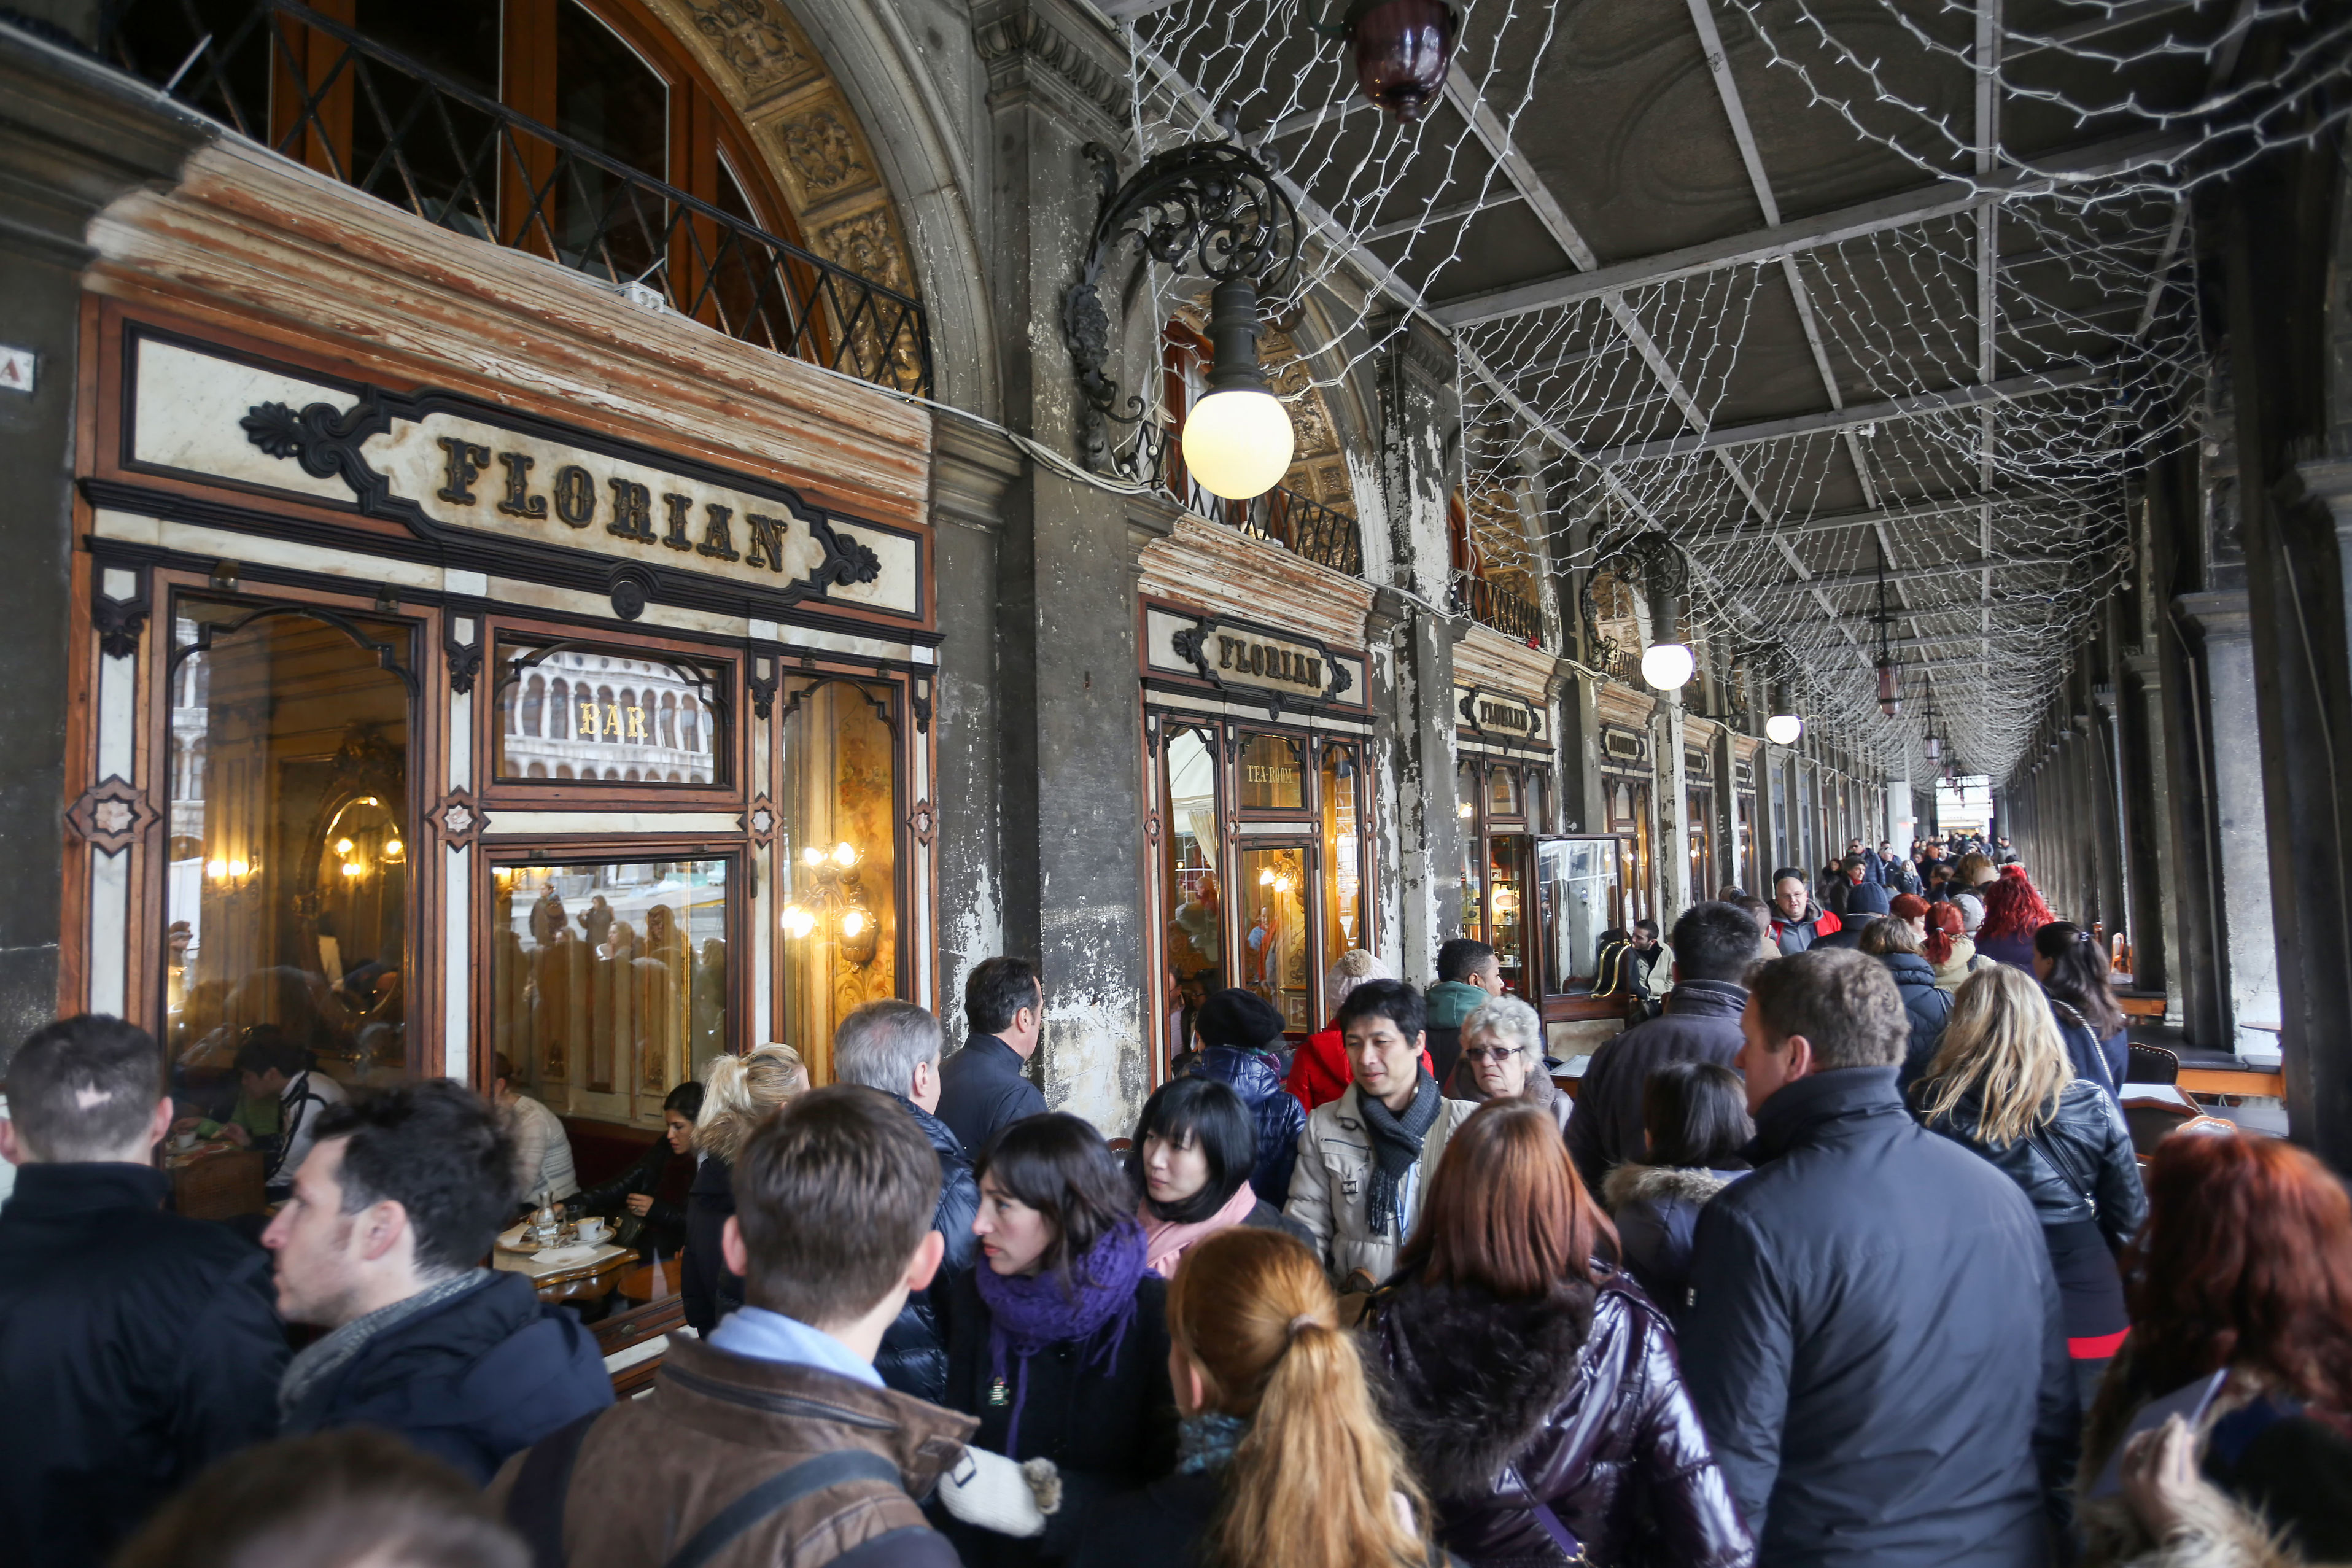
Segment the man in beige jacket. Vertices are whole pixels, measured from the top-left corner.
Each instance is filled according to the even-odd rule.
[[[1342,1003],[1336,1021],[1355,1078],[1339,1098],[1314,1110],[1301,1137],[1285,1214],[1307,1229],[1332,1280],[1344,1291],[1368,1291],[1385,1279],[1421,1211],[1425,1193],[1453,1131],[1477,1108],[1470,1102],[1446,1100],[1422,1064],[1426,1014],[1423,996],[1400,980],[1378,980],[1359,984]]]

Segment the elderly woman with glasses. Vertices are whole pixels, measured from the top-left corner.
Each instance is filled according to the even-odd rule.
[[[1544,1107],[1565,1135],[1573,1102],[1554,1087],[1544,1055],[1542,1025],[1534,1008],[1517,997],[1495,996],[1468,1014],[1461,1026],[1462,1055],[1444,1091],[1446,1098],[1474,1102],[1502,1099],[1524,1099]]]

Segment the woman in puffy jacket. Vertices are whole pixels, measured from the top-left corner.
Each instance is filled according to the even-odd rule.
[[[1213,994],[1196,1016],[1195,1036],[1202,1047],[1182,1067],[1181,1075],[1209,1078],[1228,1085],[1248,1108],[1255,1131],[1255,1157],[1249,1181],[1259,1197],[1278,1208],[1288,1197],[1298,1140],[1306,1122],[1306,1111],[1284,1086],[1284,1024],[1273,1005],[1246,989],[1232,988]]]
[[[1664,1315],[1595,1254],[1615,1250],[1610,1226],[1589,1201],[1550,1115],[1528,1100],[1499,1100],[1479,1108],[1449,1142],[1395,1276],[1370,1301],[1365,1339],[1385,1415],[1433,1500],[1440,1543],[1473,1568],[1564,1561],[1718,1568],[1753,1563],[1755,1552],[1683,1385]]]
[[[1740,1076],[1728,1067],[1704,1060],[1686,1060],[1654,1068],[1643,1081],[1643,1102],[1647,1163],[1627,1162],[1611,1169],[1603,1184],[1603,1197],[1618,1233],[1624,1266],[1651,1298],[1674,1319],[1687,1303],[1690,1263],[1698,1213],[1716,1194],[1747,1173],[1742,1152],[1755,1135]]]
[[[2004,964],[1979,972],[1959,989],[1941,1047],[1911,1094],[1922,1124],[1972,1149],[2011,1177],[2032,1202],[2061,1290],[2071,1356],[2086,1408],[2127,1329],[2122,1279],[2115,1260],[2147,1216],[2147,1204],[2128,1130],[2113,1095],[2076,1077],[2042,992],[2024,972]]]
[[[1934,969],[1922,952],[1920,941],[1909,923],[1893,916],[1876,918],[1863,930],[1857,944],[1862,952],[1878,958],[1895,981],[1906,1010],[1909,1034],[1905,1059],[1898,1074],[1898,1089],[1906,1089],[1922,1074],[1941,1041],[1953,1005],[1953,995],[1937,986]]]

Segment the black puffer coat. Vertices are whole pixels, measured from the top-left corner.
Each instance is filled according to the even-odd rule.
[[[643,1217],[630,1213],[625,1201],[634,1194],[654,1195],[663,1184],[672,1160],[693,1158],[674,1153],[665,1138],[657,1138],[631,1167],[611,1180],[565,1201],[568,1207],[578,1214],[609,1215],[614,1219],[617,1244],[656,1255],[665,1261],[677,1258],[687,1245],[687,1215],[682,1206],[654,1197]]]
[[[2025,1193],[2044,1227],[2095,1218],[2110,1248],[2118,1252],[2147,1218],[2147,1205],[2128,1128],[2114,1098],[2095,1085],[2077,1078],[2060,1093],[2054,1118],[2028,1136],[2002,1145],[1988,1144],[1981,1136],[1982,1102],[1974,1092],[1963,1097],[1948,1114],[1927,1121],[1927,1127],[1970,1148],[2004,1173]]]
[[[1898,1088],[1906,1090],[1925,1070],[1938,1047],[1954,1003],[1953,994],[1937,988],[1934,966],[1922,955],[1895,952],[1880,955],[1880,962],[1888,969],[1902,998],[1909,1026],[1909,1036],[1905,1060],[1898,1075]]]
[[[1307,1121],[1301,1103],[1283,1087],[1284,1066],[1266,1051],[1232,1047],[1208,1047],[1191,1058],[1185,1069],[1188,1075],[1213,1079],[1233,1088],[1251,1111],[1255,1138],[1255,1157],[1251,1180],[1255,1191],[1266,1202],[1279,1207],[1288,1198],[1299,1137]]]
[[[679,1273],[683,1312],[689,1326],[706,1338],[722,1318],[743,1304],[743,1279],[726,1270],[722,1250],[724,1223],[737,1210],[731,1186],[731,1166],[713,1153],[702,1155],[689,1191],[687,1210],[688,1247]]]
[[[1560,1554],[1533,1507],[1547,1503],[1595,1565],[1651,1564],[1678,1568],[1727,1568],[1754,1563],[1754,1552],[1681,1381],[1665,1319],[1639,1291],[1612,1275],[1599,1287],[1565,1281],[1549,1300],[1504,1302],[1481,1288],[1397,1283],[1372,1298],[1367,1350],[1383,1411],[1435,1504],[1440,1542],[1473,1568],[1559,1563]]]
[[[1712,1170],[1625,1163],[1612,1168],[1602,1186],[1603,1200],[1618,1232],[1621,1253],[1627,1270],[1670,1319],[1677,1319],[1687,1301],[1691,1256],[1698,1214],[1711,1198],[1747,1173],[1740,1170]]]
[[[945,1255],[931,1285],[924,1291],[911,1294],[886,1332],[874,1364],[887,1387],[936,1404],[944,1404],[948,1376],[945,1321],[957,1281],[973,1267],[979,1242],[971,1226],[979,1206],[979,1193],[967,1153],[947,1125],[901,1096],[895,1096],[929,1138],[938,1157],[942,1183],[933,1226],[945,1238]]]

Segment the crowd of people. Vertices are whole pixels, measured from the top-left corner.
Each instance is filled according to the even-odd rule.
[[[970,975],[961,1048],[918,1005],[869,1002],[839,1025],[827,1087],[785,1046],[720,1058],[665,1104],[666,1136],[613,1181],[559,1192],[529,1113],[439,1080],[300,1107],[307,1141],[257,1248],[232,1228],[173,1215],[152,1152],[178,1118],[154,1040],[119,1019],[80,1016],[40,1029],[14,1054],[0,1150],[19,1171],[0,1231],[0,1503],[28,1563],[782,1564],[854,1568],[1509,1568],[1538,1564],[2309,1564],[2352,1560],[2352,1197],[2298,1147],[2252,1134],[2177,1134],[2140,1164],[2117,1102],[2122,1022],[2094,946],[2043,909],[2021,869],[1973,851],[1943,879],[1885,854],[1851,857],[1831,910],[1801,872],[1776,875],[1772,898],[1706,901],[1616,956],[1657,1007],[1595,1050],[1570,1098],[1555,1083],[1541,1016],[1505,989],[1491,948],[1447,942],[1426,991],[1350,952],[1328,977],[1335,1016],[1294,1047],[1275,1008],[1246,990],[1204,995],[1179,1059],[1119,1139],[1048,1105],[1031,1073],[1049,1001],[1032,964],[995,957]],[[648,1394],[617,1404],[590,1330],[482,1258],[526,1201],[612,1213],[682,1265],[686,1319]],[[283,1104],[288,1062],[247,1089]],[[693,1161],[682,1205],[657,1196]]]

